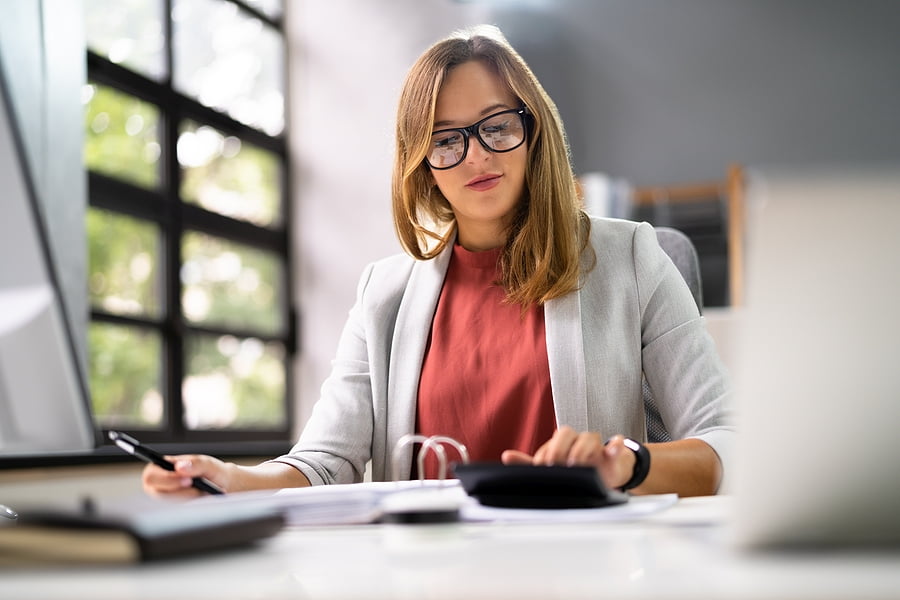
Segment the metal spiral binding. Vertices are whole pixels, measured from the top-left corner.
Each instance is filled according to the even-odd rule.
[[[392,481],[398,481],[400,470],[401,453],[407,445],[418,443],[423,444],[416,456],[419,480],[424,482],[424,462],[428,452],[432,452],[436,455],[439,465],[438,479],[442,481],[446,478],[448,465],[444,444],[452,445],[458,452],[464,464],[469,463],[469,455],[465,445],[448,436],[426,436],[419,434],[406,434],[400,438],[394,447],[392,457]]]

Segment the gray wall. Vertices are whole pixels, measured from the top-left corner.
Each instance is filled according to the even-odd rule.
[[[900,69],[900,1],[882,0],[555,0],[551,2],[496,3],[491,16],[532,67],[559,106],[568,130],[577,172],[599,171],[643,185],[722,179],[729,163],[800,166],[809,164],[881,161],[900,158]]]
[[[289,0],[291,154],[293,171],[295,295],[301,309],[301,355],[296,362],[298,431],[306,420],[330,367],[339,334],[354,298],[357,279],[364,264],[400,250],[391,224],[390,189],[395,111],[402,78],[416,57],[430,44],[458,27],[487,21],[499,25],[536,72],[561,109],[569,133],[577,172],[603,172],[644,186],[723,178],[732,161],[752,166],[896,159],[900,154],[895,114],[900,106],[900,81],[895,64],[900,56],[900,2],[887,0],[470,0]],[[366,160],[352,160],[345,139],[367,139]]]
[[[3,0],[0,4],[0,58],[20,131],[24,139],[26,154],[46,227],[50,235],[50,244],[64,293],[63,303],[73,329],[82,367],[86,366],[86,326],[88,313],[86,291],[86,248],[84,219],[87,193],[82,157],[82,106],[80,100],[81,87],[86,80],[82,7],[81,0]]]
[[[301,352],[295,366],[297,397],[296,430],[303,427],[330,369],[339,335],[355,297],[357,280],[366,263],[400,252],[391,217],[390,190],[393,160],[395,112],[402,82],[410,65],[427,46],[454,29],[486,19],[482,7],[448,0],[319,0],[286,3],[290,59],[290,102],[293,218],[295,229],[293,248],[296,271],[294,295],[301,312],[300,335]],[[362,153],[346,140],[366,140]]]

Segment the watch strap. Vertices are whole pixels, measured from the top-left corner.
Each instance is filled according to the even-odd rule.
[[[638,487],[646,478],[650,469],[650,452],[643,444],[635,440],[626,437],[624,440],[624,445],[634,452],[636,460],[631,478],[622,486],[621,490],[624,491]]]

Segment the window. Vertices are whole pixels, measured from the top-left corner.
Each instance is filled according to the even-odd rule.
[[[135,432],[148,441],[187,443],[288,441],[291,419],[289,366],[296,339],[290,293],[288,174],[285,129],[286,52],[280,0],[85,0],[88,82],[84,89],[85,164],[89,174],[88,242],[89,246],[89,382],[95,415],[101,427]]]

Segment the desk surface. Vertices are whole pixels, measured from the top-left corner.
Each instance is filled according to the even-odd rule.
[[[664,512],[638,521],[579,524],[516,524],[386,525],[292,528],[255,547],[183,561],[110,568],[60,568],[0,572],[0,598],[22,600],[85,597],[122,600],[152,598],[229,599],[340,598],[393,599],[489,598],[493,599],[664,598],[668,600],[710,598],[900,599],[900,550],[874,552],[855,551],[751,553],[733,548],[728,539],[727,516],[729,497],[684,499]]]

